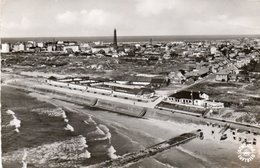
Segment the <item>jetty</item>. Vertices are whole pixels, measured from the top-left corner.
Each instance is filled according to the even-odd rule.
[[[178,145],[186,143],[191,140],[196,138],[197,137],[202,136],[201,131],[199,130],[196,131],[182,134],[178,136],[164,141],[154,145],[146,148],[146,149],[136,152],[126,154],[115,159],[112,159],[108,161],[106,161],[96,165],[88,166],[91,168],[99,168],[103,167],[114,168],[119,168],[125,167],[149,157],[153,156],[159,153],[169,149]]]

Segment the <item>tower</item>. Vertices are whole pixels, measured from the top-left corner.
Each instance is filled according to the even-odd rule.
[[[117,47],[117,36],[116,29],[114,29],[114,40],[113,41],[114,49],[117,49],[118,45]]]

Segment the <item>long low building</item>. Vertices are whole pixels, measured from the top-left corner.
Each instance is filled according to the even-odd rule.
[[[185,91],[181,91],[171,95],[167,98],[166,98],[165,102],[170,103],[182,105],[184,105],[192,107],[192,106],[204,108],[214,108],[212,109],[224,108],[224,103],[220,102],[210,101],[209,99],[209,95],[206,95],[208,94],[201,92]]]

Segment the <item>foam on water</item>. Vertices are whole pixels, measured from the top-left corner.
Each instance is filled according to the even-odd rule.
[[[65,111],[61,108],[50,109],[44,108],[37,108],[39,109],[35,109],[32,111],[42,115],[46,115],[50,117],[60,117],[64,119],[68,118],[67,117]]]
[[[89,124],[97,125],[95,124],[97,123],[93,120],[92,116],[88,116],[90,117],[86,120],[85,121]]]
[[[38,113],[42,115],[46,115],[50,117],[59,117],[63,118],[65,123],[66,123],[66,127],[64,129],[69,131],[74,132],[74,128],[69,124],[69,121],[65,112],[62,108],[49,109],[41,108],[37,108],[39,109],[34,109],[33,111]]]
[[[15,113],[11,110],[10,111],[9,109],[5,112],[10,115],[15,115]]]
[[[165,163],[162,162],[156,159],[154,159],[154,161],[166,168],[176,168],[178,167],[174,167],[169,164]]]
[[[14,112],[11,110],[7,110],[6,113],[13,116],[11,117],[13,118],[8,125],[9,126],[14,126],[15,128],[15,130],[17,133],[20,132],[19,129],[21,126],[21,120],[17,119],[16,115],[15,117],[15,112]]]
[[[116,151],[112,145],[108,148],[107,153],[108,151],[108,156],[112,159],[116,159],[119,157],[115,154],[116,152]]]
[[[106,137],[106,138],[110,140],[111,139],[111,135],[110,131],[108,127],[102,124],[99,124],[99,128],[105,133]]]
[[[11,161],[23,162],[25,166],[26,165],[28,164],[32,165],[36,167],[70,167],[74,166],[74,164],[78,162],[92,157],[89,151],[87,150],[88,146],[86,143],[86,138],[81,135],[78,136],[64,141],[41,145],[37,147],[33,148],[26,148],[26,149],[9,152],[4,154],[2,158],[4,163],[5,162],[13,162]]]
[[[209,161],[204,157],[202,157],[202,156],[198,154],[183,148],[184,147],[178,146],[175,148],[193,157],[194,158],[195,158],[207,163],[210,163],[210,161]]]
[[[69,124],[68,123],[64,129],[69,131],[74,132],[74,128]]]
[[[102,135],[107,135],[103,132],[105,131],[102,131],[97,125],[96,129],[95,134]]]
[[[24,150],[24,154],[22,159],[23,167],[21,168],[27,168],[27,164],[26,160],[27,156],[27,152],[28,151]]]

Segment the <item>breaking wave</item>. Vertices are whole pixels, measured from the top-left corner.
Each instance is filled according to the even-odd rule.
[[[21,168],[27,168],[27,164],[26,160],[27,156],[27,152],[28,151],[24,150],[24,154],[22,160],[23,167]]]
[[[73,132],[74,130],[74,128],[69,124],[69,120],[68,119],[65,111],[61,108],[50,109],[44,108],[37,108],[39,109],[35,109],[32,111],[36,112],[41,115],[47,115],[49,117],[58,117],[63,118],[65,123],[66,123],[66,127],[63,129]]]
[[[91,124],[96,125],[96,123],[93,119],[92,116],[88,116],[90,117],[86,120],[83,121],[87,124]]]
[[[112,159],[116,159],[119,157],[115,154],[116,152],[116,151],[112,145],[108,148],[107,153],[108,151],[108,156]]]
[[[21,126],[21,120],[17,119],[16,115],[15,117],[15,112],[14,112],[11,110],[7,110],[6,113],[13,116],[11,117],[13,118],[8,125],[9,126],[14,126],[15,128],[15,130],[17,133],[20,132],[19,129]]]
[[[9,109],[5,112],[10,115],[15,115],[15,113],[11,110],[10,111]]]
[[[110,140],[112,136],[108,127],[102,124],[100,124],[97,126],[97,131],[98,129],[99,133],[101,133],[106,136],[99,138],[94,139],[96,140],[104,140],[108,139],[110,143]]]
[[[69,131],[74,132],[74,128],[69,124],[68,123],[64,129]]]
[[[65,141],[50,143],[52,144],[46,144],[33,148],[28,148],[7,153],[4,154],[2,158],[3,162],[7,162],[16,161],[23,163],[24,168],[26,168],[27,164],[34,165],[32,166],[39,167],[71,167],[76,166],[74,165],[81,162],[84,160],[91,158],[91,153],[87,150],[88,146],[86,142],[86,138],[81,135],[78,136]]]
[[[39,109],[34,109],[33,112],[35,112],[41,115],[46,115],[50,117],[60,117],[64,119],[68,118],[67,117],[65,111],[61,108],[50,109],[46,108],[37,108]]]
[[[105,135],[104,131],[103,131],[98,127],[96,127],[96,131],[95,132],[94,130],[95,134],[101,135]]]

